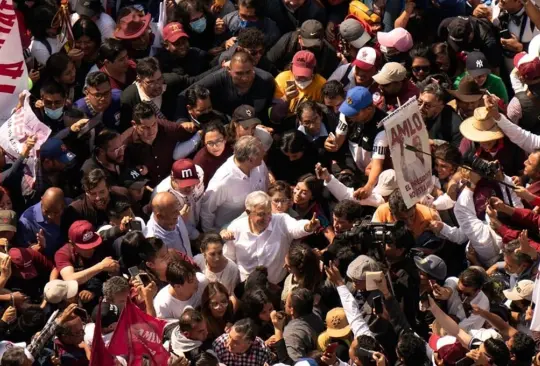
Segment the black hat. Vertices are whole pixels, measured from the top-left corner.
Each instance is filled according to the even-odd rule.
[[[256,112],[253,106],[246,105],[241,105],[235,109],[232,115],[232,120],[238,123],[244,127],[244,128],[252,126],[252,125],[261,124],[261,120],[256,117]]]
[[[447,27],[448,31],[448,42],[451,47],[457,52],[461,51],[467,48],[469,41],[469,36],[472,32],[472,28],[469,17],[458,16],[451,21]]]
[[[492,73],[486,57],[482,52],[475,51],[467,53],[466,63],[466,67],[467,71],[471,76],[476,77]]]
[[[121,172],[120,177],[121,181],[123,182],[123,186],[129,189],[130,188],[135,189],[139,189],[145,186],[149,181],[140,173],[138,169],[134,168],[127,168]]]
[[[101,1],[99,0],[79,0],[75,8],[75,12],[81,16],[86,16],[91,18],[98,15],[102,12],[102,8]]]
[[[321,47],[323,40],[325,31],[323,25],[318,21],[313,19],[309,19],[302,23],[300,30],[300,35],[302,39],[303,46],[307,48],[316,47]]]
[[[120,316],[120,312],[117,306],[115,305],[104,302],[101,302],[101,304],[95,306],[92,312],[92,320],[95,324],[97,318],[98,311],[101,306],[101,323],[102,327],[107,327],[116,322],[118,322]]]

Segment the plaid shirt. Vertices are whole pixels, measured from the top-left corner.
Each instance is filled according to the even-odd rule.
[[[257,337],[248,351],[242,354],[234,354],[229,351],[226,345],[229,337],[229,335],[225,333],[216,339],[213,343],[213,348],[220,362],[228,366],[262,366],[266,363],[270,363],[271,357],[270,352],[261,338]]]
[[[45,346],[50,340],[54,335],[59,325],[55,320],[50,320],[41,331],[38,336],[34,337],[30,345],[26,347],[27,350],[36,360]],[[57,309],[50,318],[55,318],[58,316],[59,312]]]

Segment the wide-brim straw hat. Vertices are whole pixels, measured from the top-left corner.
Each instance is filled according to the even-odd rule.
[[[460,131],[465,138],[475,142],[484,142],[496,140],[503,138],[504,134],[494,120],[488,116],[488,111],[486,107],[480,107],[475,109],[473,117],[471,117],[463,121],[460,126]]]

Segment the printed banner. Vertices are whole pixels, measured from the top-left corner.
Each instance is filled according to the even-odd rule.
[[[391,155],[398,185],[406,205],[410,208],[428,194],[433,190],[432,173],[431,168],[432,164],[430,156],[422,153],[420,151],[430,153],[430,149],[428,132],[419,110],[418,104],[416,98],[413,98],[399,108],[381,122],[384,126],[388,138]],[[407,144],[417,151],[416,152],[406,148]]]
[[[0,146],[4,151],[6,162],[11,163],[15,162],[20,155],[22,149],[27,138],[33,135],[37,139],[35,147],[31,151],[24,167],[24,179],[22,183],[23,194],[28,194],[34,184],[36,176],[36,170],[37,152],[41,146],[48,138],[52,130],[40,121],[33,112],[29,103],[30,92],[24,90],[25,96],[24,105],[14,113],[9,118],[4,124],[0,126]]]
[[[19,93],[28,88],[28,76],[19,32],[19,28],[12,0],[0,0],[0,124],[4,123],[10,116],[12,109],[16,107]]]

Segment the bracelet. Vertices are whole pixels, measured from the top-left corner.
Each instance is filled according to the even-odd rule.
[[[15,306],[15,303],[13,293],[10,293],[10,298],[12,307],[13,306]]]

